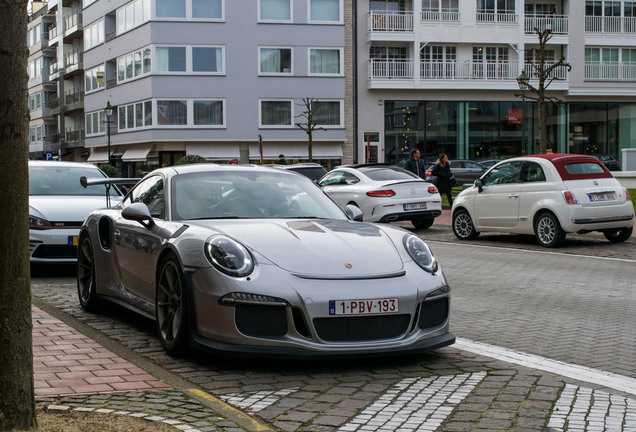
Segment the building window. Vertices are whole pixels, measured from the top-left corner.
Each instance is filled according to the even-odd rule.
[[[148,21],[151,15],[151,9],[150,0],[135,0],[116,10],[116,28],[117,36],[132,29]]]
[[[223,58],[223,49],[220,47],[192,47],[192,71],[197,72],[224,73],[223,66],[224,63]]]
[[[117,79],[119,83],[142,76],[151,72],[151,49],[148,47],[142,49],[125,55],[117,59]]]
[[[28,64],[28,71],[29,79],[32,79],[42,75],[43,61],[42,57],[39,57],[33,61]]]
[[[85,116],[85,127],[87,136],[101,134],[105,133],[105,128],[106,120],[104,110],[96,112],[88,113]]]
[[[223,19],[224,14],[223,7],[223,0],[192,0],[192,18],[199,19]]]
[[[224,126],[224,100],[193,100],[193,124],[196,126]]]
[[[292,127],[292,100],[262,100],[260,103],[260,127],[267,127],[279,126]]]
[[[188,124],[187,119],[188,119],[187,100],[157,100],[157,125],[162,126],[184,126]]]
[[[260,67],[259,72],[262,74],[285,74],[292,75],[292,52],[291,48],[275,48],[259,48],[259,61]]]
[[[104,20],[100,19],[84,28],[84,51],[88,50],[100,44],[104,43]]]
[[[292,12],[290,0],[259,0],[258,6],[259,8],[259,21],[266,21],[287,22],[291,21]]]
[[[157,47],[155,51],[156,55],[156,70],[159,72],[186,72],[186,47]]]
[[[343,122],[341,115],[342,111],[341,106],[341,101],[328,101],[318,100],[318,106],[314,114],[314,120],[318,126],[332,126],[341,127]]]
[[[342,21],[341,16],[341,0],[309,0],[309,22],[332,22],[339,23]]]
[[[131,104],[118,106],[118,110],[119,130],[122,131],[146,127],[152,125],[152,101],[144,101]]]
[[[156,0],[156,18],[186,18],[186,4],[185,0]]]
[[[342,49],[320,48],[310,48],[310,66],[309,70],[311,75],[315,74],[318,75],[342,75],[342,66],[341,62],[342,58]]]
[[[105,87],[104,63],[91,69],[85,71],[85,94]]]

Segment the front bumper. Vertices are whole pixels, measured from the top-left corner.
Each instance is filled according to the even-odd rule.
[[[80,229],[64,229],[30,230],[29,237],[30,259],[31,263],[73,263],[77,262],[77,240]]]

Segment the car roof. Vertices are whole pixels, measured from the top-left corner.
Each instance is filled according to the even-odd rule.
[[[590,155],[572,154],[565,154],[554,153],[550,154],[527,155],[521,156],[515,158],[507,159],[507,161],[516,160],[533,160],[537,161],[544,160],[553,164],[563,180],[577,180],[591,178],[613,178],[613,176],[604,164],[598,159]],[[604,173],[584,174],[571,174],[566,170],[566,165],[574,163],[585,163],[583,162],[598,164],[602,169]]]
[[[86,162],[62,161],[56,161],[34,160],[28,160],[28,166],[45,166],[52,167],[50,166],[63,167],[90,167],[98,169],[96,166],[90,163]]]

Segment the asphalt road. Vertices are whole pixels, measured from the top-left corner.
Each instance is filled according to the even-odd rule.
[[[452,288],[451,329],[459,338],[481,342],[636,378],[636,319],[636,238],[621,244],[611,244],[599,236],[570,236],[564,249],[548,250],[537,246],[533,239],[519,236],[485,235],[472,242],[458,242],[447,227],[436,226],[416,232],[429,242],[441,263]],[[172,374],[239,408],[253,412],[270,423],[285,430],[336,431],[348,424],[361,409],[376,403],[378,396],[413,379],[440,379],[447,375],[461,378],[478,383],[477,389],[446,422],[459,428],[476,424],[472,417],[478,410],[482,419],[488,419],[478,430],[493,430],[504,405],[510,404],[505,413],[519,412],[515,406],[534,397],[555,400],[562,387],[559,377],[515,366],[448,346],[424,356],[407,356],[379,359],[299,362],[216,358],[197,352],[185,359],[174,359],[164,354],[154,334],[154,324],[116,307],[97,315],[85,314],[78,305],[73,268],[58,268],[32,274],[33,295],[37,300],[69,315],[100,332],[109,339],[153,363],[168,374]],[[526,423],[527,430],[545,430],[552,402],[535,401],[543,409],[532,411],[537,418],[516,415],[515,425]],[[244,405],[260,391],[273,401],[267,406]],[[528,393],[522,398],[514,393],[522,390]]]

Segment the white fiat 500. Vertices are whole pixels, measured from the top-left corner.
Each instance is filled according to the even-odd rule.
[[[452,209],[452,225],[455,235],[462,240],[475,239],[482,232],[506,232],[522,234],[534,234],[538,242],[545,247],[557,247],[563,244],[567,233],[586,233],[600,230],[610,242],[623,242],[631,237],[635,219],[634,208],[628,192],[599,160],[591,156],[568,154],[548,154],[512,158],[497,164],[467,189],[457,196]]]

